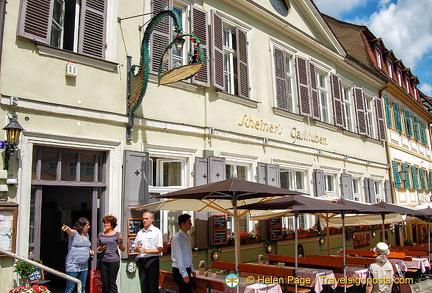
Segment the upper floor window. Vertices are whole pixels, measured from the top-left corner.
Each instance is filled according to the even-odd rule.
[[[376,50],[376,59],[378,68],[382,69],[382,57],[381,52],[380,50]]]
[[[382,183],[379,181],[374,181],[375,186],[374,191],[375,189],[375,199],[378,204],[380,202],[383,201],[382,190]]]
[[[89,0],[85,1],[73,0],[68,1],[64,0],[39,1],[33,0],[21,0],[20,20],[18,30],[18,35],[40,42],[53,47],[96,57],[101,58],[105,58],[105,45],[106,1],[96,0]]]
[[[298,170],[281,170],[280,174],[281,182],[281,187],[284,188],[291,190],[304,191],[306,191],[306,172]]]
[[[236,95],[245,98],[249,98],[248,46],[247,33],[245,29],[230,21],[223,18],[216,12],[212,10],[212,18],[213,42],[212,47],[213,59],[212,57],[213,65],[212,80],[215,87],[229,94]]]
[[[249,169],[248,166],[244,165],[236,164],[238,163],[233,163],[231,164],[227,163],[226,166],[226,173],[227,179],[232,178],[238,178],[243,180],[247,180],[248,178]]]
[[[277,107],[291,112],[295,112],[295,102],[293,96],[293,84],[294,80],[293,73],[293,59],[292,55],[285,51],[275,47],[274,50],[274,67],[276,87],[276,95]]]
[[[368,133],[370,137],[375,138],[376,138],[376,127],[374,109],[374,99],[371,97],[366,95],[366,113],[368,128]]]
[[[320,71],[316,70],[316,81],[318,100],[319,110],[321,121],[329,123],[330,121],[330,110],[329,99],[327,81],[327,75],[324,73]]]
[[[397,70],[397,75],[398,85],[402,87],[403,82],[402,73],[400,70]]]
[[[326,174],[325,172],[324,177],[324,183],[325,183],[324,187],[325,192],[327,195],[331,194],[335,195],[336,193],[336,179],[334,174]]]
[[[353,189],[353,197],[355,201],[362,201],[361,194],[361,190],[360,186],[361,182],[360,178],[354,178],[352,179]]]
[[[344,85],[342,85],[342,87],[343,109],[346,123],[346,129],[350,131],[355,131],[355,117],[354,119],[355,108],[353,102],[352,91],[351,87]]]
[[[389,77],[393,79],[394,76],[393,71],[393,66],[392,61],[387,61],[387,68],[389,76]]]

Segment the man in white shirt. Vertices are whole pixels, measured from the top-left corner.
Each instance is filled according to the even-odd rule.
[[[138,232],[132,247],[134,251],[139,253],[137,257],[137,263],[142,293],[159,293],[159,258],[162,254],[163,244],[162,234],[160,230],[152,224],[154,220],[154,213],[147,211],[143,213],[142,218],[144,228]]]
[[[192,259],[192,251],[188,233],[192,226],[191,217],[189,214],[183,214],[178,217],[178,222],[180,229],[173,237],[171,241],[171,250],[172,266],[173,276],[175,281],[179,287],[179,293],[190,293],[192,292],[190,284],[190,277],[196,277],[196,273],[193,266]]]

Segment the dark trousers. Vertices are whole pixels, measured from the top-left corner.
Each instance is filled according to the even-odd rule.
[[[142,293],[159,293],[159,269],[160,267],[159,262],[159,258],[157,255],[156,257],[140,258],[137,259],[137,264]]]
[[[173,267],[172,269],[173,275],[174,280],[179,287],[179,293],[192,293],[191,283],[192,279],[191,280],[192,272],[190,268],[188,268],[186,269],[190,279],[189,283],[185,283],[183,278],[178,268]]]
[[[120,261],[116,261],[118,262],[100,262],[100,268],[102,284],[102,292],[105,293],[118,293],[118,290],[116,282],[117,276],[120,266]]]

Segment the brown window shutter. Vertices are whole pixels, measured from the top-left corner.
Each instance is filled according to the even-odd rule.
[[[317,88],[316,77],[315,70],[315,66],[309,62],[309,72],[310,84],[309,82],[310,88],[310,98],[311,102],[310,102],[312,114],[313,119],[320,119],[319,103],[318,99]]]
[[[148,203],[148,188],[149,158],[149,154],[144,152],[125,151],[124,172],[124,187],[125,207],[129,208],[130,207],[142,205]]]
[[[158,74],[159,66],[166,48],[169,44],[171,40],[172,22],[171,17],[164,17],[158,23],[153,30],[150,42],[150,73],[154,74]],[[152,12],[157,13],[162,10],[171,9],[173,8],[173,0],[154,0],[152,3]],[[167,70],[172,67],[171,57],[167,62],[163,64],[162,70],[163,72]]]
[[[206,158],[196,157],[195,160],[195,170],[194,174],[195,186],[197,186],[204,185],[208,183],[208,159]]]
[[[367,130],[366,111],[365,107],[366,107],[365,103],[363,90],[361,88],[355,87],[354,90],[355,103],[356,107],[357,117],[358,133],[363,135],[367,135],[368,131]]]
[[[375,109],[377,120],[378,132],[379,140],[384,141],[386,141],[386,129],[384,119],[383,107],[382,106],[381,99],[377,98],[375,100]]]
[[[353,183],[352,176],[349,174],[342,174],[341,176],[342,194],[343,198],[346,199],[353,200]]]
[[[222,18],[218,16],[216,12],[213,10],[211,11],[212,23],[212,81],[212,85],[218,89],[224,91],[224,69],[223,38],[223,23]]]
[[[200,39],[201,44],[204,52],[205,61],[202,67],[198,72],[192,79],[192,82],[196,84],[208,87],[210,84],[209,72],[208,51],[208,26],[207,15],[206,11],[199,9],[195,7],[192,7],[191,16],[191,32]]]
[[[273,164],[267,164],[267,184],[273,186],[280,187],[280,170],[279,165]]]
[[[344,127],[345,123],[344,124],[343,105],[341,91],[341,83],[339,78],[337,75],[331,74],[331,82],[332,90],[334,113],[334,124],[337,126]]]
[[[323,171],[318,169],[314,169],[313,171],[314,185],[315,197],[319,197],[324,195],[325,194],[324,177],[324,173]]]
[[[106,1],[98,0],[83,0],[81,6],[81,11],[79,53],[99,58],[105,58],[105,29],[106,7]]]
[[[285,110],[289,109],[289,103],[287,89],[286,66],[285,58],[285,53],[281,50],[274,47],[274,67],[275,73],[274,73],[276,81],[276,95],[277,107]]]
[[[301,115],[311,116],[311,108],[309,94],[309,90],[307,60],[298,56],[296,57],[297,73],[298,92],[299,102],[299,111]]]
[[[51,22],[52,0],[21,0],[20,14],[17,35],[34,40],[42,43],[49,44],[49,40],[51,31]]]
[[[208,158],[209,162],[209,178],[208,182],[211,183],[221,181],[226,179],[226,165],[225,167],[226,162],[225,158],[217,157],[210,157]]]
[[[238,95],[243,98],[249,98],[249,87],[248,68],[248,64],[247,37],[247,33],[243,31],[237,27],[236,29],[237,39],[237,45],[238,73],[239,75],[238,79],[239,87]]]

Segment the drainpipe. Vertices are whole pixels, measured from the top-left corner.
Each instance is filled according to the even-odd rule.
[[[3,44],[4,32],[4,25],[5,21],[6,9],[7,0],[0,0],[0,72],[1,70],[2,51]]]

